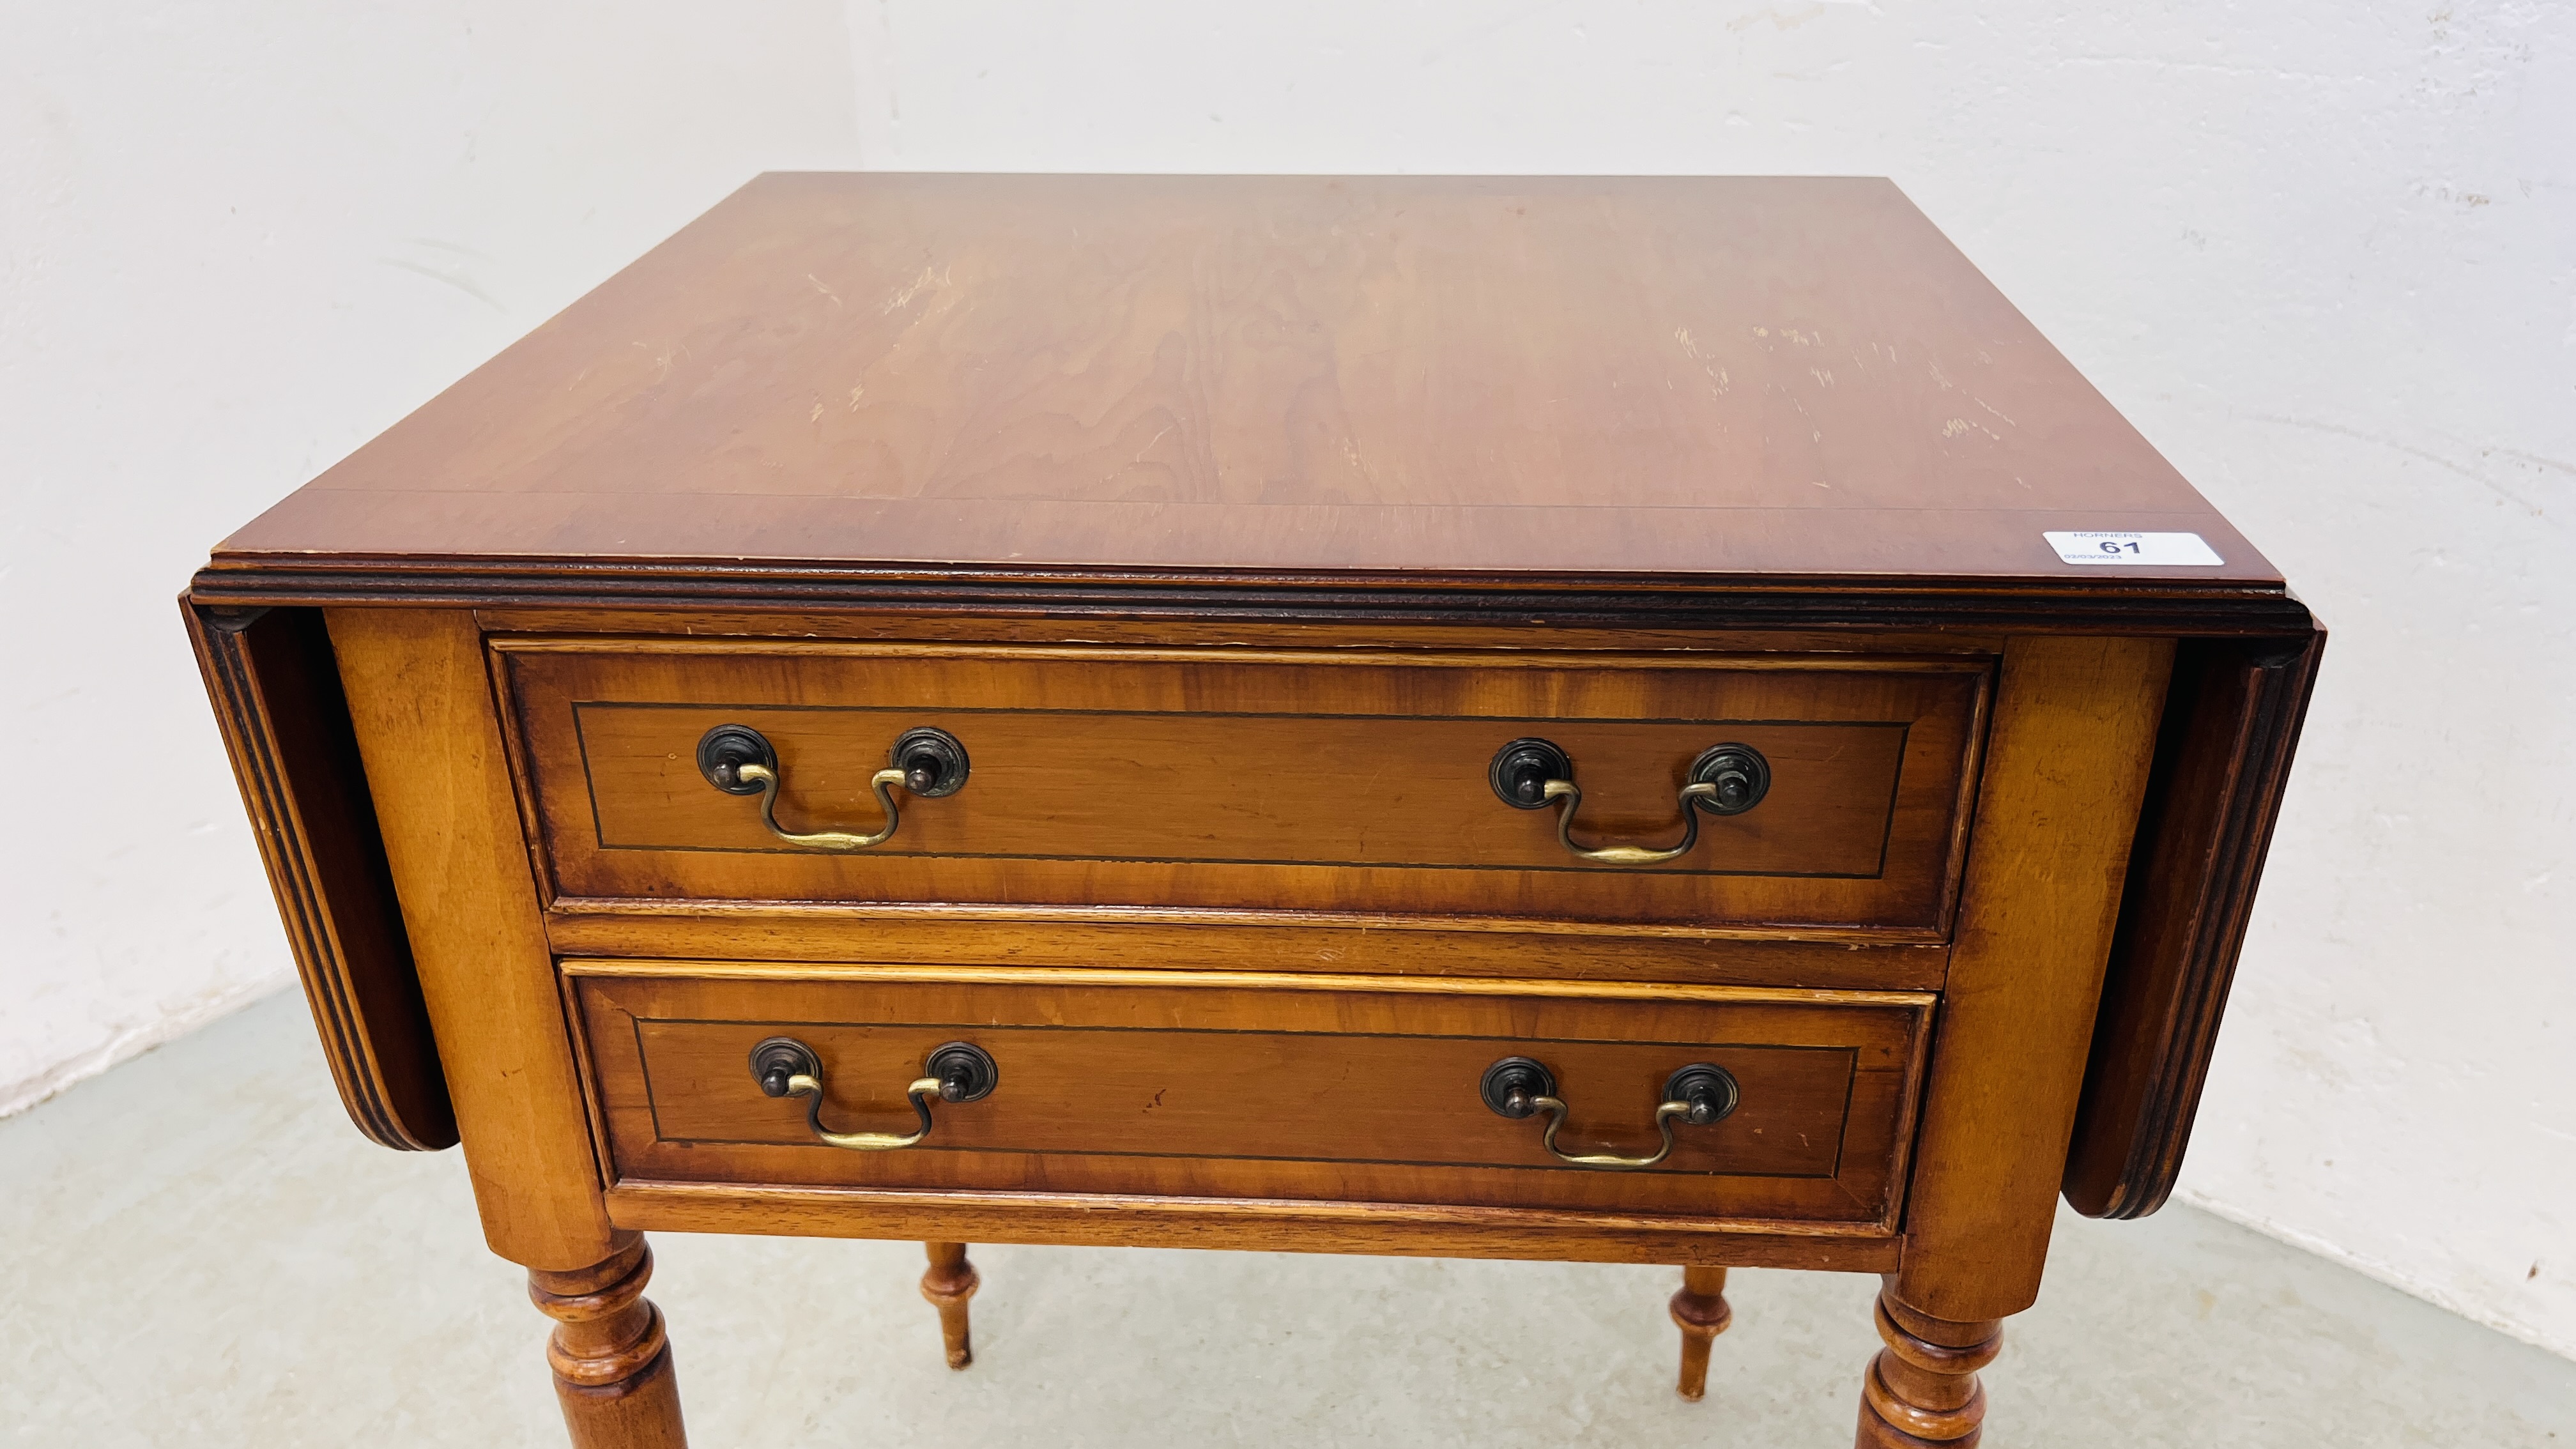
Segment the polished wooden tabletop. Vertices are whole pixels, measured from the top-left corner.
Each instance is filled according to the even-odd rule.
[[[319,559],[622,561],[1185,573],[1951,580],[2277,589],[2280,576],[1888,181],[1857,178],[1372,178],[771,174],[743,190],[222,544],[215,569],[289,567]],[[2197,532],[2224,562],[2202,567],[2067,566],[2041,537],[2048,529]]]

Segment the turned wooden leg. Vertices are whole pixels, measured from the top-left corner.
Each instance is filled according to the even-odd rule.
[[[530,1294],[539,1309],[557,1321],[546,1352],[572,1443],[576,1449],[685,1449],[686,1440],[669,1347],[660,1310],[642,1295],[651,1273],[651,1253],[640,1234],[625,1234],[616,1253],[589,1268],[565,1272],[529,1270]]]
[[[1670,1299],[1670,1313],[1682,1336],[1678,1392],[1686,1400],[1698,1401],[1703,1397],[1712,1341],[1731,1323],[1731,1309],[1723,1295],[1728,1270],[1724,1267],[1686,1266],[1684,1286]]]
[[[980,1285],[980,1277],[966,1256],[966,1243],[925,1242],[930,1265],[920,1282],[921,1293],[938,1310],[948,1366],[961,1371],[972,1363],[968,1301]]]
[[[1875,1307],[1876,1325],[1886,1347],[1873,1359],[1865,1379],[1857,1449],[1971,1449],[1980,1438],[1986,1400],[1975,1373],[1994,1359],[2001,1345],[2000,1321],[1954,1322],[1925,1315],[1895,1299],[1892,1287],[1883,1288]]]

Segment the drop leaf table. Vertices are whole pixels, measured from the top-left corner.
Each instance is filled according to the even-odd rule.
[[[2001,1320],[2034,1302],[2057,1194],[2097,1217],[2153,1212],[2177,1172],[2324,636],[2278,575],[1889,183],[1871,180],[783,175],[763,176],[214,549],[183,607],[337,1084],[358,1128],[387,1147],[462,1150],[490,1247],[528,1271],[572,1440],[594,1448],[681,1444],[679,1397],[643,1234],[706,1231],[921,1239],[950,1364],[968,1363],[969,1242],[1147,1245],[1677,1264],[1682,1393],[1700,1394],[1731,1264],[1879,1273],[1881,1354],[1859,1371],[1861,1445],[1973,1444]]]

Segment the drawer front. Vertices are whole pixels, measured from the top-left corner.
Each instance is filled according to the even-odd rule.
[[[498,643],[533,814],[555,890],[563,897],[662,900],[925,902],[1418,913],[1939,933],[1946,921],[1988,672],[1981,662],[1631,656],[1317,654],[503,639]],[[790,832],[878,830],[885,816],[869,790],[898,736],[922,726],[949,732],[968,756],[963,788],[938,799],[898,791],[901,825],[879,846],[840,854],[788,844],[763,823],[759,798],[719,790],[700,772],[699,742],[728,723],[757,731],[778,761],[777,823]],[[1646,865],[1578,859],[1559,839],[1560,804],[1515,809],[1497,794],[1490,770],[1500,748],[1528,737],[1559,746],[1582,793],[1572,826],[1577,845],[1671,846],[1695,816],[1697,842],[1685,856]],[[1768,778],[1757,804],[1732,815],[1686,807],[1678,797],[1696,761],[1720,744],[1750,750]]]
[[[1317,982],[1226,973],[983,972],[568,961],[611,1183],[759,1184],[1535,1207],[1826,1225],[1872,1234],[1892,1229],[1931,997],[1907,993],[1800,993],[1665,987],[1539,993],[1514,982],[1447,982],[1438,990],[1391,990],[1379,979]],[[990,1054],[999,1084],[980,1101],[933,1101],[929,1135],[902,1150],[859,1151],[818,1144],[801,1098],[766,1096],[752,1064],[759,1046],[778,1037],[804,1045],[820,1066],[822,1126],[833,1132],[909,1133],[918,1123],[904,1093],[938,1047],[961,1041]],[[1570,1155],[1647,1156],[1660,1144],[1655,1112],[1681,1068],[1714,1066],[1733,1084],[1734,1108],[1709,1125],[1677,1124],[1669,1157],[1639,1170],[1567,1165],[1541,1143],[1547,1115],[1499,1116],[1479,1093],[1489,1068],[1513,1056],[1540,1063],[1566,1108],[1557,1147]]]

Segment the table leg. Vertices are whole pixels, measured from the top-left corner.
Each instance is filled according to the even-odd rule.
[[[930,1265],[920,1283],[921,1294],[938,1310],[948,1366],[960,1371],[972,1363],[968,1301],[980,1286],[980,1277],[966,1256],[966,1243],[924,1242]]]
[[[2001,1345],[2001,1321],[1957,1322],[1926,1316],[1895,1298],[1892,1278],[1875,1303],[1876,1326],[1885,1345],[1866,1372],[1857,1441],[1858,1449],[1972,1449],[1980,1437],[1986,1399],[1975,1373],[1994,1359]]]
[[[1682,1333],[1678,1393],[1687,1400],[1698,1401],[1704,1396],[1706,1375],[1713,1339],[1731,1324],[1731,1309],[1723,1295],[1728,1270],[1724,1267],[1686,1266],[1684,1287],[1669,1300],[1671,1317]]]
[[[546,1354],[574,1449],[685,1449],[686,1441],[671,1354],[660,1310],[642,1295],[651,1273],[651,1254],[641,1234],[622,1234],[619,1249],[592,1267],[570,1271],[529,1270],[530,1294],[539,1309],[557,1321]]]

